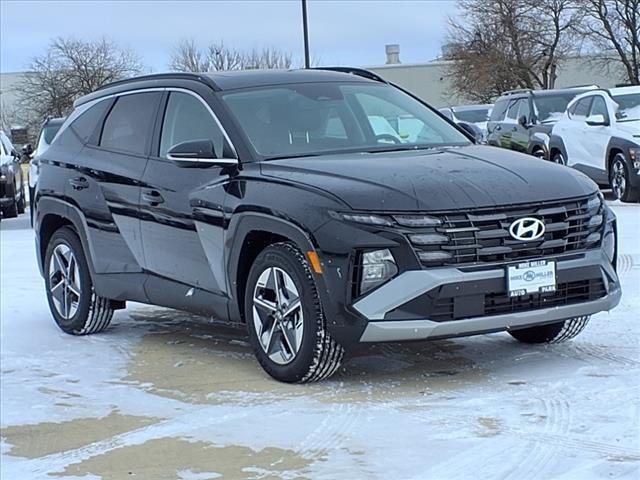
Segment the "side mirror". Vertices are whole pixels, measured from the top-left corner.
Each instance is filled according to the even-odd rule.
[[[604,115],[600,114],[596,114],[588,117],[587,117],[586,121],[587,125],[594,126],[605,126],[609,125],[609,123],[606,119]]]
[[[524,115],[523,115],[518,118],[518,124],[522,126],[523,127],[527,127],[528,125],[528,121],[526,116]]]
[[[472,137],[475,141],[475,143],[481,143],[482,139],[482,133],[479,128],[476,127],[468,123],[464,122],[459,122],[461,123],[456,124]]]
[[[175,164],[181,167],[191,168],[196,167],[202,168],[217,165],[234,165],[238,163],[237,158],[219,158],[216,153],[213,142],[208,139],[204,140],[193,140],[182,142],[172,147],[167,153],[167,158]]]

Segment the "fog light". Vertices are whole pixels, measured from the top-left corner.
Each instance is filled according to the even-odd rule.
[[[382,249],[380,250],[370,251],[362,253],[362,271],[360,283],[360,293],[362,294],[382,284],[394,276],[398,273],[398,269],[394,259],[389,249]]]

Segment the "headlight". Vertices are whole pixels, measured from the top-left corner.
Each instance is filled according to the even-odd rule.
[[[632,147],[634,148],[629,148],[629,157],[633,165],[633,168],[638,169],[640,169],[640,147]]]
[[[593,214],[597,213],[602,205],[603,201],[603,196],[601,192],[598,192],[597,194],[591,197],[588,201],[586,206],[588,213]]]
[[[602,244],[602,248],[603,248],[608,259],[613,263],[615,256],[616,240],[614,228],[606,232]]]
[[[359,293],[362,294],[382,284],[397,274],[398,270],[396,263],[389,249],[380,249],[382,250],[369,251],[363,252],[361,258],[361,265],[362,269],[360,278]]]

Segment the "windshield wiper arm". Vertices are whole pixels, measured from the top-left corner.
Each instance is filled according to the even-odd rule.
[[[322,154],[314,153],[310,153],[306,154],[295,154],[267,157],[263,160],[266,161],[277,160],[288,159],[298,158],[311,157],[319,156]]]

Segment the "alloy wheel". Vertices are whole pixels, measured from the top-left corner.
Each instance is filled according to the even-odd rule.
[[[624,196],[626,189],[626,184],[627,184],[625,167],[622,161],[618,159],[613,163],[611,177],[611,186],[614,194],[616,198],[620,199]]]
[[[566,165],[566,162],[562,153],[556,153],[553,158],[553,162],[560,165]]]
[[[276,267],[269,267],[262,272],[257,281],[253,296],[253,323],[261,347],[271,360],[280,365],[286,365],[294,360],[301,347],[304,330],[303,314],[300,295],[292,278],[283,269]]]
[[[81,296],[81,286],[80,273],[74,252],[65,244],[59,244],[54,249],[50,258],[49,271],[49,291],[55,307],[58,314],[66,320],[71,319],[77,312]]]

